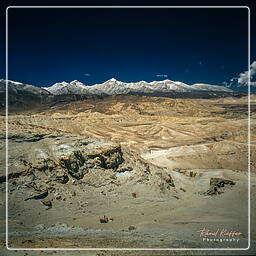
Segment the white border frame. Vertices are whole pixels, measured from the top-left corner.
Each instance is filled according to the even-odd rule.
[[[211,251],[209,250],[218,251],[245,251],[250,249],[250,222],[251,224],[250,215],[250,154],[251,150],[250,149],[250,8],[247,6],[8,6],[6,9],[6,248],[9,250],[18,250],[23,251],[27,250],[36,251],[50,250],[67,251],[98,251],[102,250],[111,251],[153,251],[171,251],[169,250],[178,251]],[[218,8],[231,9],[235,8],[246,9],[248,10],[248,246],[245,248],[10,248],[8,245],[8,9],[16,9],[23,8],[88,8],[129,8],[133,9],[138,8],[177,8],[181,9],[192,8]]]

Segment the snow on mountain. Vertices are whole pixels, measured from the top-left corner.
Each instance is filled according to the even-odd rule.
[[[112,95],[133,93],[143,93],[166,92],[184,92],[207,91],[225,91],[230,92],[232,91],[222,86],[203,84],[196,84],[192,86],[182,82],[176,81],[167,80],[159,81],[154,81],[150,82],[142,81],[131,83],[122,82],[113,78],[101,84],[97,84],[89,87],[90,92],[93,94],[103,94]]]
[[[152,85],[151,89],[152,87],[154,90],[166,92],[169,91],[186,92],[191,92],[195,90],[190,86],[184,83],[180,82],[175,82],[168,79],[167,80],[159,81],[154,81],[150,83]]]
[[[223,86],[213,85],[201,83],[197,83],[192,85],[191,86],[191,87],[197,90],[206,91],[219,91],[232,92],[232,90]]]
[[[56,83],[50,87],[46,88],[48,87],[43,88],[56,95],[69,94],[84,94],[88,93],[88,89],[87,86],[80,82],[76,80],[73,81],[69,83],[64,81],[59,83]]]
[[[8,80],[0,79],[0,82],[7,82],[11,84],[22,85],[22,83],[21,82],[11,81],[13,80]]]
[[[165,92],[172,91],[185,92],[194,91],[195,89],[190,86],[180,82],[178,83],[174,82],[170,80],[158,81],[149,82],[143,81],[127,83],[128,82],[122,82],[112,78],[103,83],[94,85],[89,87],[90,92],[93,94],[98,94],[115,95],[119,94],[138,93],[152,93],[158,91]]]
[[[89,87],[89,89],[92,94],[101,95],[111,95],[122,94],[126,94],[129,92],[129,88],[128,83],[122,82],[114,78],[112,78],[101,84],[96,84],[92,86]]]
[[[102,83],[88,86],[79,81],[75,80],[71,82],[64,82],[56,83],[49,87],[40,88],[42,90],[46,90],[50,93],[55,95],[74,94],[99,95],[113,95],[135,93],[143,94],[144,93],[152,93],[159,92],[163,93],[174,92],[188,92],[209,91],[232,92],[232,90],[222,86],[198,83],[191,85],[182,82],[169,80],[146,82],[148,81],[130,82],[125,82],[119,81],[114,78],[112,78]],[[10,81],[9,84],[15,85],[15,88],[28,86],[21,83],[13,82]],[[37,89],[29,88],[33,91],[38,90],[40,89],[36,86]]]

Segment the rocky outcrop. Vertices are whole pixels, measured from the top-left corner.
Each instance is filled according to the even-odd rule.
[[[225,192],[225,190],[230,188],[236,184],[234,181],[221,178],[211,178],[210,181],[210,185],[209,189],[205,192],[199,192],[200,195],[209,196],[211,196],[221,194]]]
[[[150,185],[154,189],[159,190],[162,192],[175,188],[175,185],[170,173],[168,169],[159,167],[151,163],[145,161],[141,156],[134,152],[127,149],[122,149],[124,159],[127,166],[132,166],[132,168],[136,170],[137,175],[136,180],[137,183],[144,183]]]
[[[38,191],[53,189],[55,183],[64,184],[79,181],[91,186],[100,187],[109,184],[114,184],[119,185],[128,182],[135,184],[143,183],[153,187],[157,190],[162,192],[175,187],[174,183],[170,174],[164,169],[147,162],[136,153],[127,149],[122,148],[117,144],[99,139],[91,139],[80,136],[55,135],[29,134],[19,134],[14,136],[9,135],[9,178],[16,177],[20,177],[19,181],[14,181],[19,185],[28,184]],[[1,181],[6,181],[3,175]]]
[[[210,187],[208,191],[206,193],[209,195],[214,195],[223,193],[225,188],[235,185],[235,182],[233,181],[220,178],[211,178],[210,181]]]
[[[23,169],[29,171],[33,170],[39,172],[43,172],[52,180],[62,183],[67,183],[70,177],[77,179],[82,179],[87,174],[90,169],[95,169],[99,168],[107,170],[116,170],[123,161],[121,149],[118,145],[101,140],[93,139],[87,139],[82,137],[72,136],[61,136],[51,137],[45,136],[35,144],[36,148],[33,149],[34,144],[30,150],[31,153],[28,157],[28,159],[22,159]]]

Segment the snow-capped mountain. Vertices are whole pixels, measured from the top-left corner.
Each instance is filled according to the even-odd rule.
[[[135,93],[140,93],[169,92],[189,92],[208,91],[229,92],[233,91],[223,86],[204,84],[202,83],[198,83],[191,85],[182,82],[167,80],[150,82],[142,81],[131,83],[119,81],[114,78],[112,78],[101,84],[96,84],[91,86],[87,86],[84,84],[76,80],[69,83],[65,82],[57,83],[50,87],[44,88],[53,94],[57,95],[66,94],[79,94],[102,95],[113,95]]]
[[[146,82],[148,81],[130,82],[132,83],[119,81],[113,78],[111,78],[105,82],[98,84],[88,86],[79,81],[75,80],[71,82],[65,82],[55,83],[53,86],[41,88],[36,86],[24,84],[19,82],[8,81],[8,92],[14,94],[34,95],[38,96],[49,95],[86,95],[90,96],[94,95],[99,96],[127,94],[150,95],[161,93],[161,94],[176,93],[183,93],[214,92],[232,92],[232,90],[228,88],[222,86],[205,84],[203,83],[198,83],[191,85],[182,82],[169,80]],[[4,92],[6,87],[6,80],[0,79],[0,92]]]
[[[199,83],[191,85],[186,84],[182,82],[168,80],[147,82],[148,81],[131,82],[131,83],[119,81],[113,78],[102,83],[88,86],[78,81],[56,83],[49,87],[42,88],[35,86],[8,80],[0,79],[0,109],[6,107],[6,88],[8,88],[8,109],[12,111],[19,111],[22,109],[41,109],[41,107],[49,106],[53,106],[56,104],[61,104],[79,100],[84,100],[94,98],[101,98],[106,96],[119,95],[132,95],[154,97],[187,98],[206,98],[204,99],[223,97],[239,97],[242,95],[247,95],[247,93],[233,91],[228,88],[222,86]]]
[[[95,95],[112,95],[121,94],[125,94],[129,93],[129,88],[128,83],[122,82],[115,79],[116,78],[112,78],[101,84],[96,84],[92,86],[89,87],[90,92]]]
[[[82,83],[76,80],[73,81],[69,83],[68,83],[64,81],[59,83],[56,83],[50,87],[45,87],[43,88],[47,90],[51,93],[55,95],[70,94],[84,94],[88,93],[88,87]]]

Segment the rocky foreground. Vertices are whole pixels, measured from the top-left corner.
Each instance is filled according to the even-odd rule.
[[[90,139],[80,136],[29,134],[16,134],[9,137],[9,191],[8,196],[9,222],[9,248],[16,248],[78,248],[96,248],[100,247],[139,248],[143,247],[150,248],[209,247],[209,243],[203,242],[199,235],[198,231],[205,227],[209,228],[224,227],[228,229],[239,230],[242,234],[238,243],[223,242],[222,246],[235,247],[247,247],[247,177],[245,173],[229,170],[210,170],[176,171],[166,168],[161,168],[147,162],[134,152],[123,149],[117,144],[98,139]],[[4,193],[6,176],[1,175],[1,191]],[[210,243],[214,247],[219,247],[219,243]],[[228,202],[229,208],[224,207]]]

